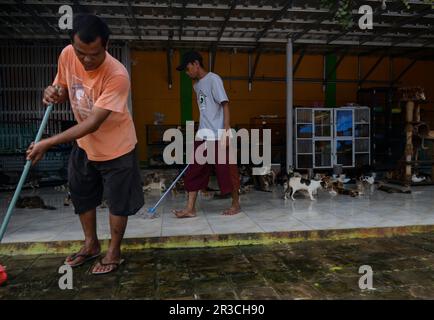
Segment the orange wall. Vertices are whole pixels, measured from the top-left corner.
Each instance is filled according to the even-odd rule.
[[[173,57],[173,87],[169,90],[167,79],[167,65],[165,52],[151,51],[132,51],[132,91],[134,119],[139,140],[140,160],[146,161],[146,141],[145,124],[153,124],[154,112],[160,112],[166,115],[165,124],[179,124],[181,116],[180,109],[180,86],[179,75],[175,68],[179,59],[179,54],[176,50]],[[231,102],[231,119],[232,125],[249,123],[250,118],[263,114],[275,114],[281,116],[285,116],[286,95],[284,82],[271,82],[257,81],[253,83],[252,91],[248,91],[247,80],[225,80],[224,84]],[[237,53],[219,52],[216,59],[215,72],[222,77],[241,76],[246,77],[248,73],[248,55],[244,53]],[[418,85],[425,88],[427,97],[430,101],[434,101],[434,82],[432,78],[434,71],[434,61],[428,62],[419,62],[401,79],[401,84],[405,86],[413,86]],[[315,104],[322,104],[325,98],[322,83],[294,82],[294,105],[311,106]],[[279,54],[262,54],[256,72],[256,77],[285,77],[285,55]],[[323,56],[305,56],[295,76],[299,78],[323,78]],[[357,83],[337,83],[337,104],[341,105],[357,101]],[[337,79],[357,79],[357,57],[349,56],[343,60],[337,71]],[[389,59],[384,59],[369,79],[374,80],[389,80]],[[412,61],[407,59],[393,59],[395,78]],[[363,57],[361,66],[362,76],[367,73],[373,64],[377,61],[378,57]],[[199,116],[196,100],[193,92],[193,117],[196,122]],[[208,67],[208,53],[203,53],[205,67]],[[364,83],[363,87],[383,86],[380,84]],[[423,109],[433,109],[434,104],[425,105]],[[294,55],[294,62],[298,60],[298,55]],[[432,116],[434,121],[434,112]]]
[[[165,123],[170,124],[178,124],[180,121],[180,116],[179,81],[175,76],[172,89],[168,89],[166,55],[160,52],[154,52],[134,51],[132,54],[132,66],[131,70],[133,114],[136,130],[139,142],[139,156],[141,161],[146,161],[146,134],[145,125],[154,123],[154,113],[158,112],[166,114]],[[176,52],[173,59],[179,59]]]

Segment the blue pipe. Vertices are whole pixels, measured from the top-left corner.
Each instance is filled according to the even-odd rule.
[[[3,238],[7,228],[9,221],[11,217],[17,201],[21,192],[23,186],[27,178],[27,176],[31,167],[31,160],[27,160],[22,174],[16,189],[13,197],[9,206],[5,217],[2,223],[0,230],[0,243]],[[34,142],[37,143],[41,140],[43,132],[44,132],[49,118],[53,108],[53,104],[49,104],[46,109],[44,117],[40,126]]]
[[[184,174],[187,170],[190,165],[189,163],[178,176],[171,185],[166,191],[155,205],[147,210],[151,215],[151,216],[155,215],[156,210],[157,208],[170,191],[171,191],[178,181]]]

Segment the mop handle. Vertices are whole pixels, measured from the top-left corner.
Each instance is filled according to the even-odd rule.
[[[178,176],[170,186],[159,200],[154,206],[152,209],[155,210],[163,200],[170,191],[171,191],[178,181],[184,174],[190,165],[189,163]]]
[[[31,160],[27,160],[22,174],[16,189],[13,197],[9,206],[5,217],[1,226],[0,233],[0,242],[1,242],[5,233],[10,219],[14,208],[21,192],[21,190],[25,182],[31,166]],[[47,123],[53,108],[53,104],[49,104],[46,109],[45,114],[35,139],[34,143],[38,143],[41,139],[42,135],[45,130]]]

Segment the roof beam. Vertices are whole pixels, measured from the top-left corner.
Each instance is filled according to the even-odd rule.
[[[286,14],[290,6],[291,8],[292,6],[293,0],[287,0],[282,2],[281,7],[282,5],[282,9],[274,14],[273,17],[265,26],[255,37],[256,41],[258,42],[269,30],[272,26]]]
[[[346,56],[349,51],[349,50],[347,47],[342,53],[339,59],[333,67],[326,76],[325,81],[327,83],[329,78],[333,75],[333,73],[337,71],[338,68]]]
[[[252,83],[255,76],[255,75],[257,68],[262,52],[263,51],[259,48],[256,55],[254,64],[250,75],[249,82],[250,83]]]
[[[186,8],[187,4],[187,0],[182,0],[181,18],[180,20],[179,31],[179,40],[181,40],[183,31],[183,27],[185,15]]]
[[[387,55],[382,55],[371,68],[367,73],[360,81],[359,84],[359,88],[364,83],[375,70],[378,66],[383,60],[386,56]]]
[[[2,25],[2,29],[6,29],[6,28],[10,29],[9,32],[5,32],[4,34],[9,35],[16,33],[18,33],[21,35],[22,35],[21,31],[17,28],[22,27],[27,27],[21,22],[23,21],[15,17],[9,17],[6,19],[4,19],[4,25]],[[12,9],[12,5],[7,5],[7,6],[8,11],[11,7]],[[9,21],[8,21],[9,19],[13,21],[11,24]],[[26,28],[30,31],[33,31],[29,28]],[[16,26],[18,25],[19,27]],[[7,30],[2,30],[5,31]]]
[[[304,57],[306,52],[306,48],[303,48],[301,51],[299,56],[293,69],[293,75],[294,73],[294,76],[297,71]]]
[[[393,80],[392,84],[395,84],[399,82],[402,78],[418,61],[418,59],[415,59],[407,65],[405,69],[401,72],[397,78]]]
[[[233,0],[229,9],[227,13],[226,14],[225,19],[222,25],[218,34],[217,39],[216,46],[218,46],[218,44],[226,28],[227,24],[229,21],[237,5],[238,0]]]
[[[44,19],[38,15],[37,11],[30,7],[22,0],[18,0],[17,3],[19,4],[19,8],[24,10],[31,15],[34,20],[41,24],[44,28],[50,35],[54,35],[56,38],[60,38],[59,32],[56,28],[51,25]]]
[[[277,12],[273,15],[273,17],[266,25],[255,37],[256,44],[255,51],[257,51],[254,64],[252,70],[249,80],[249,83],[252,83],[255,76],[256,71],[262,52],[259,41],[268,31],[274,24],[277,21],[283,17],[286,13],[289,7],[292,7],[293,0],[288,0],[290,1],[285,1],[281,3],[282,8]]]
[[[335,2],[337,3],[333,5],[331,9],[326,12],[326,13],[321,15],[319,19],[317,19],[313,25],[316,26],[321,23],[323,19],[324,21],[324,17],[328,17],[328,16],[332,17],[331,14],[334,16],[336,11],[337,11],[339,6],[339,2]],[[296,41],[311,30],[312,30],[312,26],[308,26],[310,27],[305,28],[300,32],[299,32],[294,35],[292,35],[292,41],[294,42]]]
[[[262,52],[262,50],[259,41],[268,31],[273,25],[273,24],[281,18],[288,10],[288,8],[292,6],[292,0],[288,1],[284,1],[282,4],[283,7],[279,11],[274,14],[273,18],[269,21],[267,23],[262,31],[257,34],[256,34],[255,38],[256,44],[256,49],[255,47],[256,53],[255,62],[253,65],[252,71],[250,75],[249,81],[250,85],[252,83],[254,78],[255,78],[256,69],[258,66],[259,60],[261,56]]]
[[[237,5],[238,0],[232,0],[231,6],[226,14],[225,19],[221,27],[217,36],[217,40],[213,45],[211,51],[211,71],[214,71],[216,56],[217,49],[220,41],[228,23]]]
[[[142,33],[140,29],[139,28],[138,22],[135,16],[134,10],[133,8],[130,0],[127,1],[128,7],[128,11],[129,15],[133,21],[133,25],[131,26],[135,29],[137,36],[139,36],[141,40],[142,36]]]

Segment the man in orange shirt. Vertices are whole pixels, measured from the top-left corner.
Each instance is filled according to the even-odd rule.
[[[127,106],[130,84],[128,72],[123,65],[106,51],[110,32],[108,26],[100,19],[93,15],[79,15],[75,17],[71,36],[72,44],[63,49],[58,62],[58,73],[52,85],[46,88],[43,100],[44,104],[62,103],[69,99],[76,120],[78,124],[62,133],[30,146],[27,152],[27,157],[34,164],[39,161],[47,150],[56,145],[74,141],[74,145],[70,157],[68,171],[69,186],[75,213],[79,215],[85,237],[85,243],[80,251],[66,258],[65,263],[75,267],[100,256],[100,246],[96,230],[96,209],[101,203],[104,192],[110,211],[110,223],[111,239],[108,251],[103,259],[96,263],[92,270],[92,274],[104,274],[116,270],[122,262],[120,247],[127,225],[128,216],[136,214],[144,204],[144,196],[142,191],[140,174],[136,152],[137,139],[134,124]]]

